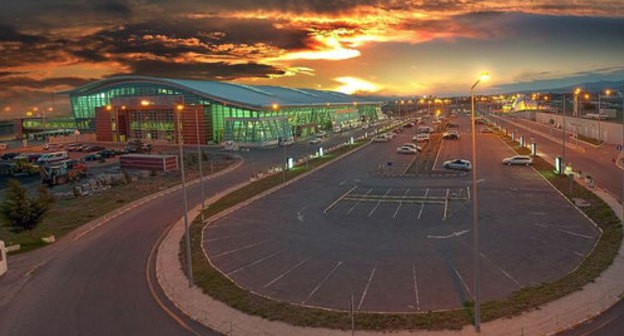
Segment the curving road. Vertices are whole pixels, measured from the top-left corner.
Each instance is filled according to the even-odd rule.
[[[155,283],[152,272],[146,272],[147,261],[154,246],[168,227],[183,215],[182,192],[178,190],[146,203],[109,221],[96,229],[83,235],[84,227],[68,235],[55,244],[33,252],[8,258],[11,270],[0,279],[0,335],[181,335],[185,334],[210,335],[216,334],[195,323],[176,310],[156,288],[154,294],[150,289],[149,282]],[[317,146],[300,143],[282,150],[261,150],[242,153],[244,164],[234,171],[213,179],[204,181],[206,196],[210,197],[229,187],[247,180],[253,173],[281,164],[283,155],[300,157]],[[188,188],[189,208],[201,202],[200,184],[194,184]],[[358,130],[345,133],[324,141],[322,145],[327,146],[344,141],[347,137],[364,131]]]

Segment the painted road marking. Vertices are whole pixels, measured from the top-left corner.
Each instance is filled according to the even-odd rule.
[[[358,305],[357,310],[360,310],[361,306],[362,306],[363,302],[368,290],[373,278],[376,271],[377,265],[376,263],[370,275],[364,291],[362,295]]]
[[[285,249],[282,250],[274,253],[268,256],[264,257],[246,265],[240,267],[234,270],[227,273],[228,276],[236,273],[243,270],[263,262],[276,256],[285,252],[287,250]]]
[[[513,282],[520,288],[522,288],[522,285],[514,278],[507,272],[500,267],[484,254],[485,253],[480,252],[480,254],[486,261],[492,265],[500,272]]]
[[[357,202],[348,210],[346,214],[348,215],[349,214],[353,211],[358,204],[360,204],[360,200],[357,201],[359,202]],[[367,196],[373,189],[374,188],[370,188],[366,193],[365,196]]]
[[[424,209],[425,203],[424,201],[421,205],[421,208],[418,215],[418,220],[420,220],[422,214]],[[424,199],[426,201],[428,193],[429,193],[429,188],[427,188],[425,192]]]
[[[393,219],[397,217],[396,216],[403,203],[401,200],[398,205],[392,217]],[[410,189],[408,188],[403,196],[403,197],[407,196],[408,193]]]
[[[271,240],[265,240],[260,242],[244,246],[236,249],[230,250],[213,255],[212,258],[214,258],[228,255],[234,253],[260,245],[269,241]]]
[[[347,192],[337,199],[324,210],[323,213],[327,214],[326,213],[337,204],[346,196],[358,187],[356,186],[354,186],[354,187],[347,191]]]
[[[556,229],[556,230],[570,235],[579,237],[587,239],[595,239],[595,237],[593,236],[585,235],[569,231],[560,229]]]
[[[295,265],[282,274],[275,278],[271,281],[263,286],[263,288],[266,288],[270,286],[278,281],[283,278],[291,272],[293,271],[304,264],[312,258],[310,257],[308,257]]]
[[[449,194],[449,190],[447,187],[445,200],[444,207],[444,211],[442,220],[445,221],[447,217],[448,208]]]
[[[228,235],[215,238],[207,239],[204,240],[204,242],[211,242],[226,239],[235,238],[239,237],[246,236],[253,233],[257,233],[258,232],[254,232],[250,231],[250,232],[241,233],[241,234]]]
[[[418,311],[420,311],[421,310],[420,305],[419,295],[417,279],[416,274],[415,265],[412,266],[412,271],[414,287],[415,292],[416,306]]]
[[[452,268],[454,272],[463,285],[465,289],[467,294],[472,298],[473,296],[469,288],[463,278],[459,272],[451,262],[450,265]]]
[[[389,188],[384,196],[380,199],[375,207],[369,212],[368,217],[370,217],[376,210],[382,202],[383,198],[384,198],[389,194],[392,189],[390,188]]]
[[[302,305],[303,304],[311,298],[320,288],[331,276],[337,269],[337,268],[341,266],[343,262],[339,261],[333,268],[322,280],[310,293],[305,300],[302,301]]]

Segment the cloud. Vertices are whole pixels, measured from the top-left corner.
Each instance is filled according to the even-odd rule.
[[[344,76],[346,77],[338,77],[333,80],[342,84],[332,90],[336,91],[348,94],[375,93],[381,89],[380,85],[371,82],[360,78],[354,77]]]

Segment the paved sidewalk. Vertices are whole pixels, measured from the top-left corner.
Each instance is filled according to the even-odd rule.
[[[624,246],[621,246],[612,266],[593,282],[588,284],[581,290],[531,311],[512,318],[496,320],[482,324],[481,333],[477,333],[471,325],[465,326],[462,330],[426,331],[398,331],[386,332],[356,331],[356,335],[369,335],[390,334],[399,336],[416,335],[439,336],[462,335],[550,335],[569,328],[601,313],[617,302],[620,294],[624,292]],[[156,264],[156,270],[159,283],[165,293],[178,308],[193,319],[217,331],[227,335],[346,335],[350,335],[352,331],[299,327],[280,322],[271,321],[242,313],[206,295],[197,287],[189,288],[187,279],[183,273],[179,261],[179,243],[184,234],[184,222],[181,218],[173,227],[159,247]],[[608,193],[594,187],[593,191],[612,207],[620,218],[623,210],[617,200]],[[195,218],[199,212],[199,206],[190,212],[190,217]],[[216,201],[221,195],[215,195],[206,204]]]

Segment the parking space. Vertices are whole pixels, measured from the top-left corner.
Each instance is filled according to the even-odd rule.
[[[441,188],[425,188],[421,187],[411,188],[369,187],[357,186],[350,189],[324,209],[324,213],[350,216],[400,219],[416,215],[415,220],[421,220],[424,212],[436,212],[439,216],[439,220],[444,221],[451,215],[466,207],[462,204],[470,200],[469,187]]]

